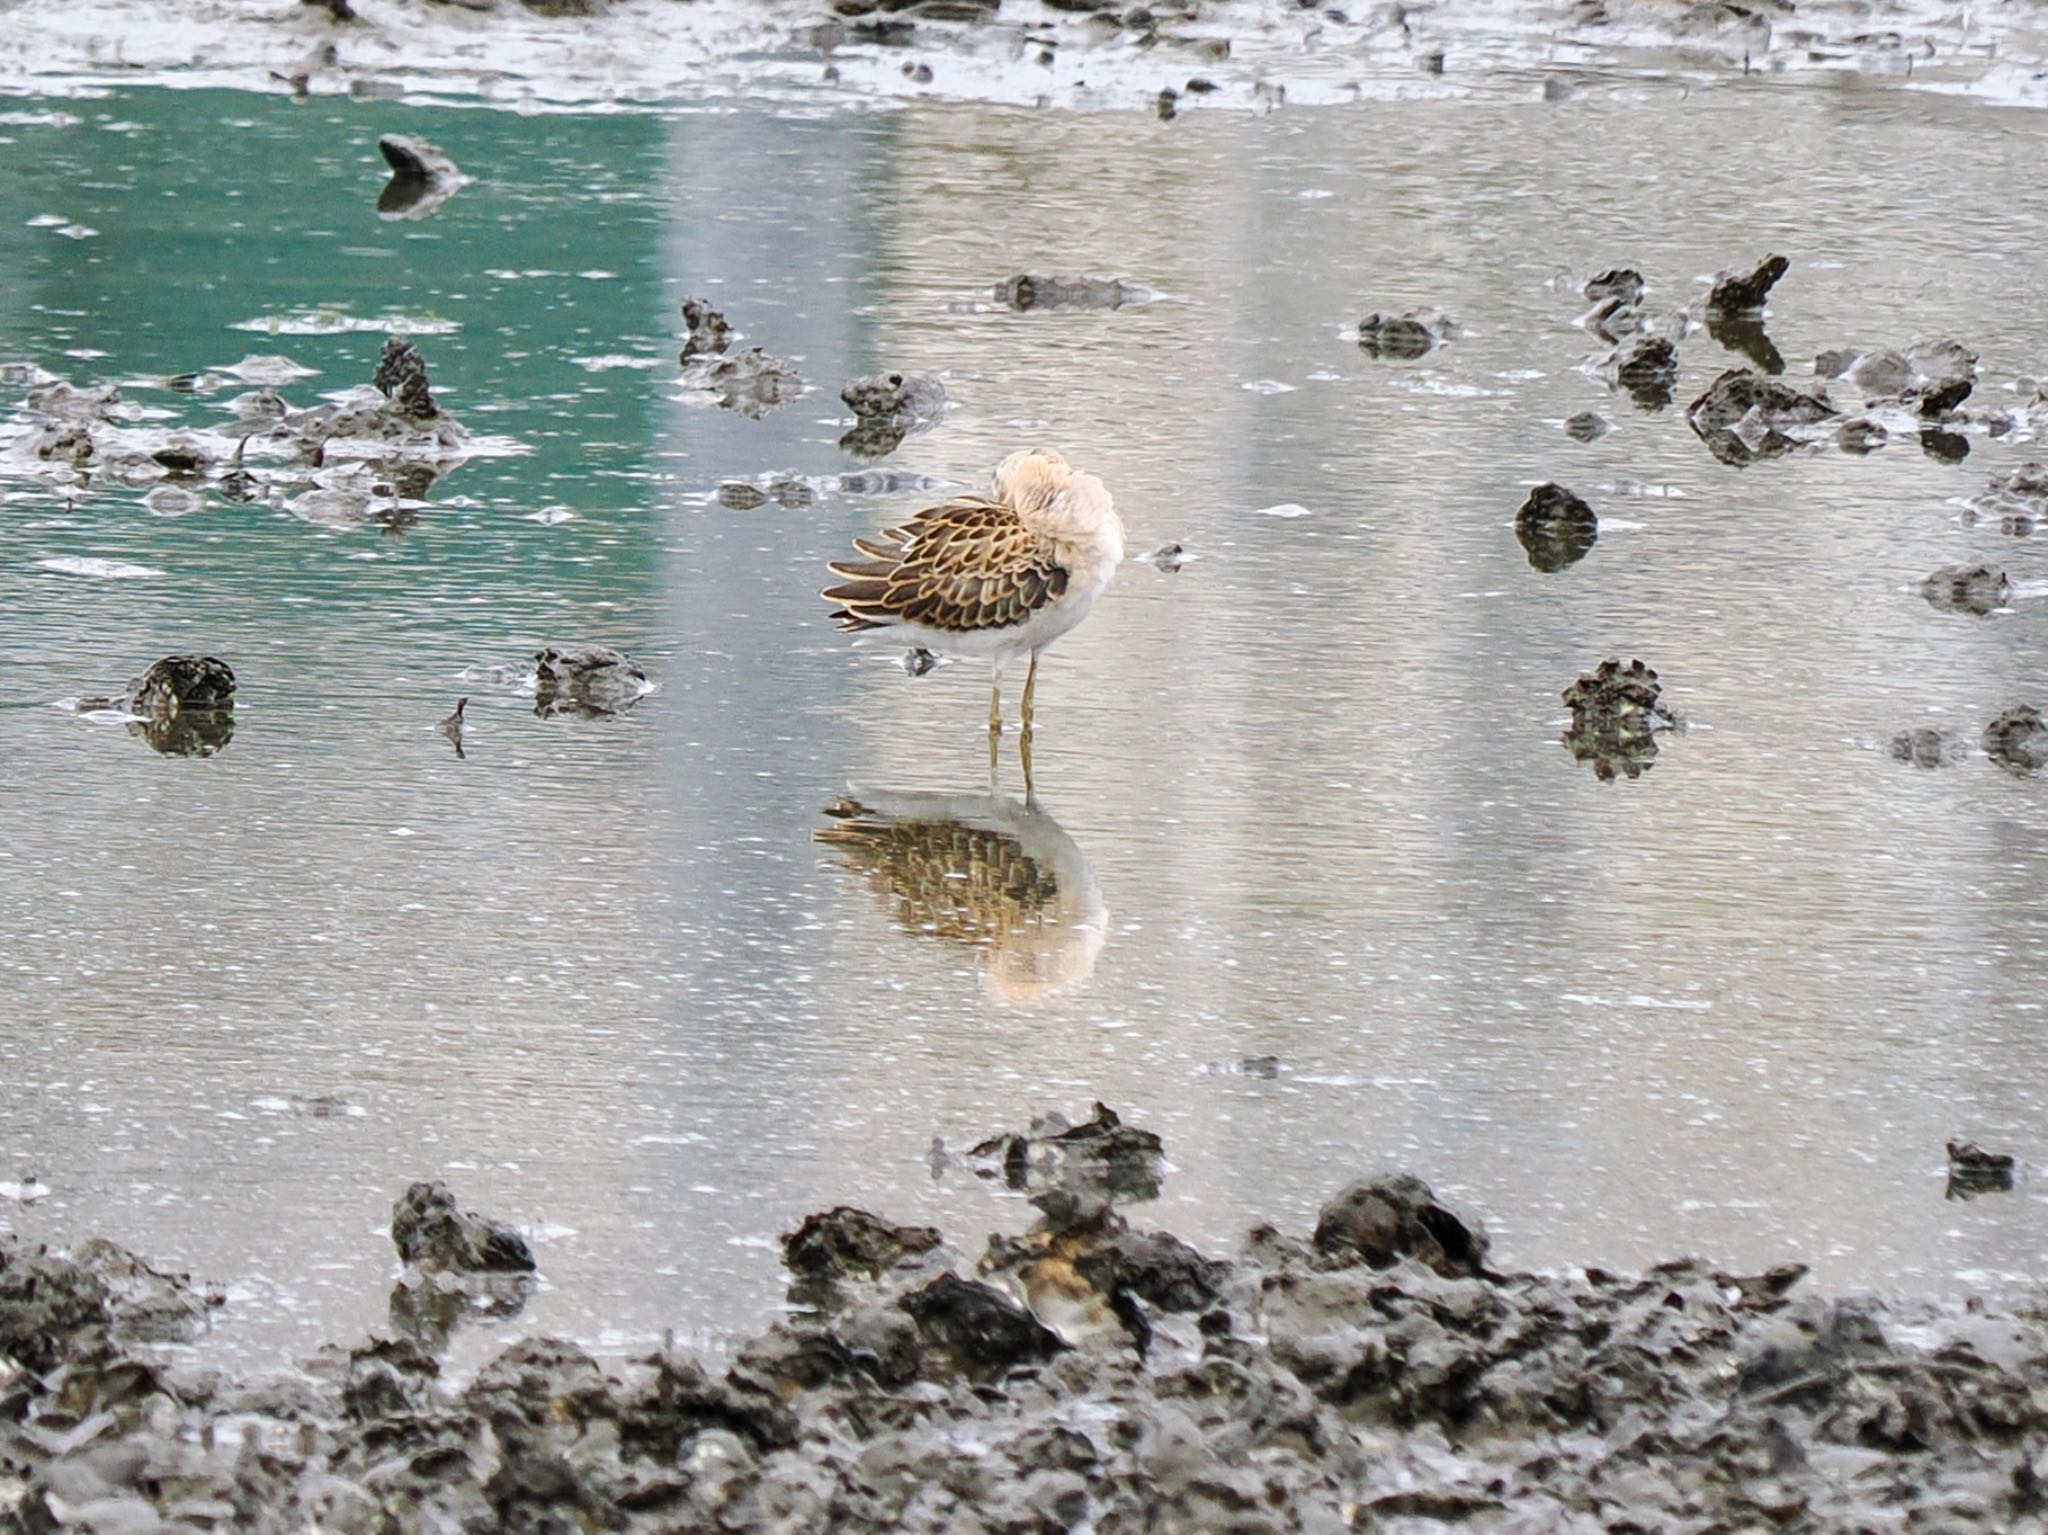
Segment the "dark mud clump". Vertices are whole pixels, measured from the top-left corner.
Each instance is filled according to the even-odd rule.
[[[1357,328],[1358,345],[1370,356],[1398,360],[1413,360],[1422,357],[1459,333],[1457,325],[1448,315],[1432,310],[1411,310],[1398,315],[1373,313],[1361,320]]]
[[[1737,467],[1762,459],[1780,456],[1816,438],[1815,428],[1838,414],[1823,396],[1810,394],[1774,379],[1746,369],[1723,371],[1687,409],[1687,422],[1718,460]]]
[[[2000,765],[2016,773],[2032,773],[2048,765],[2048,726],[2038,709],[2029,705],[2020,705],[2009,709],[1992,720],[1984,730],[1982,740],[1986,752]]]
[[[1677,727],[1678,717],[1663,706],[1657,673],[1638,659],[1625,665],[1611,657],[1575,681],[1562,695],[1573,717],[1561,741],[1577,760],[1591,763],[1598,778],[1610,782],[1620,775],[1635,779],[1651,766],[1658,752],[1656,732]]]
[[[1516,534],[1533,568],[1548,573],[1560,571],[1579,561],[1593,547],[1598,537],[1598,519],[1591,506],[1573,493],[1554,482],[1534,487],[1516,514]]]
[[[637,664],[618,650],[599,645],[546,648],[536,655],[535,712],[545,718],[561,714],[608,715],[625,711],[649,691],[647,675]]]
[[[1926,601],[1939,611],[1985,616],[2006,606],[2011,597],[2011,585],[2005,571],[1984,564],[1967,566],[1949,566],[1938,568],[1922,581],[1920,590]]]
[[[1611,430],[1611,423],[1604,417],[1593,411],[1581,411],[1568,418],[1564,424],[1565,433],[1580,443],[1590,443],[1599,439]]]
[[[995,304],[1017,312],[1041,310],[1113,310],[1149,301],[1157,296],[1151,289],[1114,279],[1017,274],[994,285],[990,296]]]
[[[944,1532],[1482,1530],[2023,1530],[2039,1520],[2048,1326],[2037,1310],[1803,1294],[1796,1264],[1743,1275],[1687,1259],[1628,1276],[1590,1267],[1536,1275],[1493,1270],[1481,1231],[1410,1175],[1353,1185],[1323,1210],[1311,1239],[1260,1226],[1228,1257],[1207,1256],[1167,1233],[1136,1230],[1098,1198],[1064,1189],[1042,1196],[1038,1221],[960,1268],[849,1272],[829,1300],[790,1312],[718,1372],[668,1346],[609,1367],[562,1339],[531,1337],[508,1346],[464,1385],[449,1381],[429,1352],[400,1337],[327,1350],[304,1371],[246,1384],[143,1344],[163,1316],[187,1326],[206,1304],[184,1281],[155,1276],[164,1311],[135,1307],[110,1269],[0,1241],[0,1521],[28,1530],[495,1530]],[[107,1248],[113,1272],[148,1267]]]
[[[784,1262],[793,1274],[805,1279],[836,1281],[852,1278],[876,1278],[908,1258],[926,1253],[940,1245],[940,1234],[935,1228],[897,1226],[859,1209],[844,1206],[806,1217],[797,1229],[782,1238]]]
[[[1157,1197],[1164,1145],[1157,1134],[1124,1124],[1114,1111],[1098,1102],[1089,1121],[1073,1126],[1056,1111],[1036,1119],[1023,1132],[1003,1132],[972,1147],[967,1155],[984,1176],[997,1177],[1014,1190],[1074,1187],[1118,1198],[1141,1200]]]

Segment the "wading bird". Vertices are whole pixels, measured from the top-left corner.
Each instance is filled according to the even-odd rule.
[[[1074,469],[1057,452],[1030,450],[1010,454],[995,471],[991,496],[962,495],[922,510],[902,525],[854,542],[860,556],[830,563],[840,582],[823,590],[823,598],[841,605],[832,615],[846,632],[881,631],[914,647],[937,654],[988,659],[991,666],[990,732],[1001,732],[1000,692],[1005,669],[1015,658],[1030,657],[1020,709],[1026,738],[1032,727],[1035,678],[1040,652],[1084,619],[1124,558],[1124,529],[1099,478]]]

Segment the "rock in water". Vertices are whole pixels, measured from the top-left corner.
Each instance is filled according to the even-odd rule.
[[[1806,393],[1776,379],[1745,369],[1733,369],[1722,372],[1688,408],[1687,422],[1720,461],[1739,467],[1759,458],[1781,456],[1814,437],[1813,428],[1838,414],[1824,396]]]
[[[649,689],[645,672],[625,654],[604,646],[577,646],[562,648],[549,647],[536,655],[536,712],[546,717],[559,713],[613,714],[632,706]]]
[[[421,139],[395,134],[382,136],[377,146],[393,172],[390,180],[382,190],[378,200],[378,214],[385,219],[420,219],[435,211],[468,180],[444,151]]]
[[[216,657],[199,655],[172,655],[155,662],[131,687],[130,712],[145,717],[169,717],[185,712],[231,708],[236,685],[234,674],[228,664]]]
[[[1038,276],[1020,273],[994,285],[991,295],[995,303],[1019,312],[1060,309],[1093,309],[1112,310],[1154,298],[1151,290],[1118,280],[1089,277]]]
[[[864,422],[878,421],[910,425],[934,422],[944,415],[948,398],[944,383],[934,374],[892,372],[867,375],[853,380],[841,390],[841,399]]]
[[[875,1278],[907,1257],[926,1253],[940,1244],[940,1233],[931,1227],[898,1227],[860,1209],[844,1206],[806,1217],[797,1229],[782,1238],[784,1262],[793,1274],[810,1279]]]
[[[1432,310],[1411,310],[1399,315],[1371,314],[1359,322],[1357,330],[1359,346],[1372,357],[1411,360],[1422,356],[1458,334],[1458,326],[1448,315]]]
[[[417,420],[431,419],[440,414],[430,392],[427,368],[422,356],[410,341],[397,337],[388,337],[385,342],[373,378],[373,385],[390,400],[401,414]]]
[[[703,300],[692,297],[682,301],[681,313],[689,332],[681,353],[681,360],[686,363],[695,358],[720,354],[726,350],[731,334],[731,329],[722,313]]]
[[[481,1273],[522,1273],[535,1271],[536,1265],[527,1242],[513,1229],[470,1211],[460,1209],[450,1189],[438,1180],[413,1183],[393,1208],[390,1232],[402,1261],[424,1272]]]
[[[1789,261],[1782,256],[1772,255],[1748,272],[1731,269],[1716,273],[1707,301],[1708,310],[1727,314],[1755,311],[1762,308],[1770,292],[1789,269]]]
[[[1983,744],[1988,754],[2003,767],[2018,773],[2031,773],[2048,765],[2048,725],[2037,708],[2027,705],[2020,705],[2007,710],[1988,724],[1983,734]]]
[[[1938,610],[1984,616],[2006,605],[2011,595],[2010,581],[2004,571],[1984,564],[1967,566],[1946,566],[1933,571],[1921,584],[1922,596]]]
[[[1557,572],[1580,560],[1594,545],[1598,536],[1597,516],[1585,501],[1556,483],[1545,483],[1532,490],[1516,514],[1516,532],[1533,568],[1545,572]]]
[[[1561,739],[1576,759],[1590,762],[1601,781],[1612,781],[1618,771],[1633,780],[1649,767],[1658,751],[1654,732],[1676,727],[1678,718],[1660,704],[1661,689],[1656,672],[1637,659],[1625,666],[1611,657],[1563,691],[1563,700],[1572,712],[1572,723]]]

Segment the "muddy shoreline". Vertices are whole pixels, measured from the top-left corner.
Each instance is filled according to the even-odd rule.
[[[1553,99],[1634,79],[1683,89],[1762,78],[1869,81],[2024,106],[2048,106],[2048,33],[2019,10],[1918,0],[1750,4],[1709,0],[1575,0],[1532,6],[1477,0],[1441,6],[1300,4],[1293,0],[1166,0],[1158,5],[1084,0],[288,0],[255,6],[220,0],[143,7],[132,0],[25,0],[0,12],[0,90],[54,93],[136,83],[226,87],[317,96],[467,98],[522,107],[594,105],[648,109],[730,100],[811,108],[933,99],[1180,115],[1187,112],[1476,95]]]
[[[611,1367],[557,1337],[516,1341],[467,1379],[449,1379],[437,1357],[463,1315],[517,1307],[535,1260],[518,1235],[427,1184],[405,1192],[391,1229],[404,1263],[387,1334],[324,1349],[300,1371],[245,1379],[180,1361],[156,1344],[193,1328],[223,1298],[103,1241],[63,1254],[0,1238],[0,1529],[154,1530],[1378,1530],[2041,1529],[2048,1525],[2048,1322],[2041,1311],[1805,1294],[1798,1265],[1742,1276],[1688,1259],[1629,1276],[1593,1269],[1522,1275],[1493,1268],[1484,1229],[1409,1175],[1383,1176],[1338,1190],[1307,1234],[1256,1226],[1230,1254],[1206,1254],[1119,1211],[1117,1200],[1142,1194],[1157,1142],[1109,1118],[1054,1137],[1000,1136],[974,1152],[1003,1180],[1038,1189],[1032,1229],[979,1246],[844,1207],[811,1216],[783,1239],[792,1308],[717,1372],[673,1347]]]

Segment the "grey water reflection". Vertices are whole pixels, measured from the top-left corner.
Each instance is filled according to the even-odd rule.
[[[230,1284],[218,1343],[275,1358],[386,1319],[389,1201],[429,1175],[532,1236],[544,1281],[515,1321],[464,1326],[457,1353],[527,1327],[617,1348],[752,1329],[780,1294],[774,1235],[842,1200],[969,1234],[1026,1216],[972,1176],[931,1177],[925,1150],[1101,1099],[1167,1142],[1160,1220],[1213,1247],[1262,1217],[1298,1226],[1354,1170],[1401,1164],[1492,1223],[1504,1262],[1633,1264],[1696,1249],[1737,1268],[1803,1259],[1828,1283],[1952,1289],[2024,1277],[2048,1254],[2048,1216],[2032,1183],[1961,1206],[1940,1198],[1949,1138],[2044,1160],[2044,785],[1972,755],[1922,772],[1885,745],[1919,727],[1964,742],[2042,684],[2043,547],[1951,505],[2039,447],[1974,432],[1960,467],[1901,444],[1724,467],[1683,424],[1682,405],[1739,356],[1703,333],[1682,343],[1674,408],[1641,408],[1590,370],[1577,281],[1625,260],[1675,309],[1717,268],[1787,251],[1768,336],[1794,377],[1818,351],[1953,333],[1982,352],[1989,401],[2048,361],[2033,118],[1934,98],[1618,82],[1559,103],[1395,102],[1349,111],[1142,120],[945,108],[817,120],[748,111],[534,118],[397,105],[126,92],[6,128],[0,204],[82,227],[0,221],[0,357],[122,387],[166,431],[223,421],[227,397],[151,384],[262,351],[321,371],[284,389],[295,407],[370,376],[388,315],[415,325],[445,408],[524,451],[463,461],[425,487],[403,538],[214,493],[190,516],[156,516],[141,485],[1,470],[0,1176],[50,1190],[0,1223],[53,1241],[100,1233]],[[1047,806],[981,795],[983,678],[965,665],[919,677],[833,633],[815,596],[826,558],[917,499],[845,492],[839,383],[883,368],[939,372],[956,406],[883,463],[965,486],[1021,442],[1053,443],[1113,487],[1136,549],[1175,541],[1196,557],[1172,576],[1135,563],[1039,676],[1035,776]],[[53,702],[102,691],[180,649],[223,655],[239,677],[234,738],[207,757],[162,757]],[[1560,747],[1564,687],[1606,655],[1649,661],[1691,729],[1660,739],[1655,771],[1604,782]],[[685,397],[675,360],[691,294],[802,371],[812,388],[755,420]],[[950,885],[1035,866],[985,942],[924,941],[919,864],[889,852],[907,817],[974,850]],[[657,686],[624,714],[540,719],[517,675],[545,645],[625,651]],[[424,135],[477,179],[425,220],[378,219],[379,134]],[[1514,526],[1529,487],[1556,479],[1599,512],[1599,538],[1557,570],[1533,569]],[[990,284],[1031,272],[1123,276],[1163,296],[1108,312],[999,310]],[[1929,569],[1985,561],[2009,571],[2016,600],[1984,619],[1934,612],[1917,589]],[[1362,353],[1359,316],[1422,307],[1454,314],[1462,333],[1412,360]],[[1675,175],[1706,142],[1767,157],[1768,177]],[[772,474],[817,492],[737,511],[716,487]],[[820,844],[820,808],[845,796],[872,837]],[[1596,408],[1614,429],[1581,443],[1561,423]],[[459,757],[438,725],[467,696]]]
[[[985,993],[1000,1003],[1042,1002],[1084,981],[1092,973],[1105,940],[1108,915],[1093,868],[1083,850],[1039,802],[994,794],[866,792],[837,799],[825,812],[834,824],[814,834],[867,882],[904,931],[960,944],[978,953]]]

